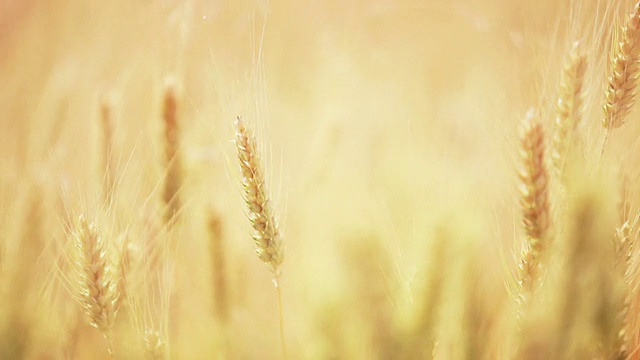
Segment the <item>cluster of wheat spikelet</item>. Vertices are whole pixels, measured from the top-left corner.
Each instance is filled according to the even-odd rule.
[[[545,150],[546,144],[541,122],[532,122],[531,115],[525,121],[521,139],[522,169],[519,174],[522,188],[520,201],[522,208],[522,222],[527,238],[520,260],[517,279],[518,289],[515,296],[519,303],[527,302],[517,330],[522,334],[517,343],[517,356],[525,358],[600,358],[623,359],[635,356],[637,338],[629,334],[638,330],[629,326],[629,305],[635,294],[634,284],[638,281],[633,272],[633,243],[637,241],[636,221],[631,216],[628,204],[630,198],[627,191],[622,192],[621,202],[628,205],[619,209],[618,224],[612,221],[611,206],[605,204],[608,198],[585,191],[575,177],[607,178],[603,165],[593,174],[576,168],[585,167],[584,156],[575,156],[586,151],[576,144],[577,126],[583,117],[581,107],[587,56],[577,50],[579,43],[575,42],[563,68],[554,124],[555,129],[551,149],[555,176],[553,180],[563,184],[557,188],[564,196],[554,197],[558,211],[555,215],[556,221],[565,225],[550,232],[549,221],[551,215],[549,201],[551,195]],[[637,39],[640,34],[640,3],[636,3],[625,19],[622,26],[613,30],[602,109],[603,113],[604,140],[601,156],[603,156],[611,130],[622,126],[633,105],[637,85],[639,56]],[[543,336],[535,333],[541,322],[535,306],[558,306],[560,319],[547,321],[549,334]],[[585,304],[574,301],[579,296],[598,296]],[[555,286],[562,286],[553,290],[566,292],[564,297],[549,291]],[[596,314],[605,314],[608,318],[588,320]],[[600,184],[600,193],[606,193],[604,185]],[[573,177],[569,182],[565,176]]]

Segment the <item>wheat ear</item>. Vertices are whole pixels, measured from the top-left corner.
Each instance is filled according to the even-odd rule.
[[[257,151],[256,141],[251,131],[240,116],[236,118],[236,144],[241,171],[241,180],[244,192],[244,199],[248,209],[247,215],[253,228],[253,237],[256,247],[256,252],[259,258],[270,267],[276,278],[279,277],[279,267],[283,260],[284,250],[281,237],[265,184],[265,178]]]
[[[162,114],[164,128],[165,176],[163,195],[163,200],[166,207],[165,214],[165,223],[171,224],[176,214],[180,210],[181,202],[179,196],[179,191],[182,185],[182,167],[180,153],[180,128],[178,122],[178,98],[176,85],[172,82],[168,81],[164,91]]]
[[[580,52],[580,44],[577,40],[573,45],[569,54],[565,61],[561,77],[559,92],[556,104],[556,115],[554,123],[555,129],[552,141],[553,143],[553,150],[551,156],[555,172],[560,175],[564,166],[567,149],[572,142],[572,131],[574,131],[581,120],[582,102],[582,92],[586,67],[586,58],[584,54]]]
[[[533,111],[530,111],[525,118],[521,129],[520,168],[518,172],[520,180],[520,203],[522,214],[522,223],[528,241],[519,264],[519,282],[524,291],[530,291],[538,275],[539,265],[539,257],[546,247],[544,243],[549,224],[548,183],[548,176],[545,164],[545,154],[544,133],[542,125],[534,117]]]
[[[109,353],[113,354],[109,336],[109,332],[113,325],[118,311],[119,297],[119,280],[114,272],[114,266],[103,237],[99,232],[95,222],[89,223],[84,216],[80,216],[75,234],[75,244],[81,256],[78,260],[80,267],[79,297],[82,305],[89,318],[89,323],[103,333],[107,342]]]
[[[606,129],[601,156],[604,152],[610,131],[623,125],[626,117],[633,105],[639,72],[638,63],[638,41],[640,30],[640,2],[637,2],[622,27],[613,30],[607,78],[607,84],[604,93],[603,115],[602,124]]]
[[[630,278],[630,274],[633,270],[633,261],[632,256],[637,235],[637,226],[640,219],[640,212],[633,219],[629,218],[629,213],[624,211],[622,224],[617,228],[615,233],[616,247],[616,260],[625,288],[625,294],[620,310],[620,330],[618,334],[619,354],[619,358],[626,359],[629,354],[631,340],[629,336],[630,331],[629,316],[629,309],[631,302],[632,295],[634,291],[634,285]]]

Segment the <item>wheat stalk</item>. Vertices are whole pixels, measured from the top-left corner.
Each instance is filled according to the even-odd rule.
[[[265,177],[258,155],[256,141],[251,131],[239,115],[235,120],[236,133],[235,140],[241,172],[241,181],[244,192],[243,196],[248,209],[247,215],[253,228],[253,237],[258,257],[269,267],[274,276],[273,281],[277,291],[281,341],[283,356],[287,358],[284,334],[284,328],[282,304],[281,284],[279,280],[281,274],[279,269],[284,257],[284,247],[265,184]]]

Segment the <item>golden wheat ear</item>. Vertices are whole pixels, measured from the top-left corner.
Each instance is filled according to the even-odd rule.
[[[181,159],[180,138],[180,129],[178,115],[179,108],[178,89],[176,84],[171,80],[167,80],[163,94],[162,117],[164,125],[164,156],[165,176],[164,187],[162,197],[165,207],[165,221],[168,225],[172,223],[181,206],[181,201],[179,193],[183,183],[182,163]]]
[[[107,342],[109,353],[113,350],[110,340],[109,333],[114,324],[118,310],[119,300],[119,284],[120,280],[114,271],[116,267],[110,254],[105,239],[100,232],[98,226],[95,222],[90,222],[83,216],[79,216],[74,235],[75,245],[78,251],[77,265],[80,276],[78,287],[78,295],[81,303],[89,319],[89,324],[102,332]]]
[[[520,144],[520,167],[518,173],[520,181],[520,203],[522,214],[522,222],[525,233],[530,240],[533,251],[538,254],[542,251],[544,246],[542,240],[546,237],[550,222],[548,192],[548,174],[545,161],[545,138],[543,126],[535,117],[534,111],[530,111],[526,116],[521,127]]]
[[[629,213],[623,206],[621,224],[617,227],[615,232],[616,248],[616,263],[620,276],[623,280],[624,288],[624,299],[620,305],[619,321],[618,344],[619,358],[625,359],[629,356],[632,342],[633,330],[630,319],[631,314],[630,309],[633,295],[635,291],[635,285],[633,279],[633,254],[638,235],[638,226],[640,218],[640,211],[632,219]],[[625,198],[622,202],[626,202]]]
[[[638,42],[640,30],[640,2],[638,2],[628,16],[624,25],[620,28],[614,30],[612,39],[611,52],[608,66],[607,85],[605,89],[603,111],[604,115],[602,121],[603,126],[609,131],[623,125],[627,114],[628,114],[634,102],[639,72],[638,63]]]
[[[241,179],[244,195],[244,199],[247,206],[247,215],[253,228],[253,238],[255,243],[257,256],[268,265],[275,276],[279,277],[279,267],[284,257],[284,248],[265,182],[265,177],[258,153],[256,141],[251,131],[246,125],[243,119],[238,116],[235,123],[236,129],[235,139],[241,172]]]
[[[256,141],[251,131],[239,115],[235,122],[235,140],[241,172],[241,179],[244,200],[247,206],[247,215],[253,228],[253,238],[258,256],[270,269],[274,276],[273,281],[277,292],[280,333],[283,356],[286,360],[287,354],[284,332],[284,325],[282,305],[282,296],[279,267],[282,263],[284,258],[284,246],[266,186],[265,174],[259,158]]]
[[[519,302],[526,302],[534,288],[540,272],[540,257],[543,251],[549,246],[546,244],[550,218],[548,195],[548,175],[545,163],[545,144],[544,131],[542,125],[535,117],[532,109],[525,117],[521,128],[520,141],[520,167],[518,173],[520,184],[520,200],[522,223],[527,240],[518,265],[518,284],[520,289]]]
[[[554,123],[554,132],[552,140],[553,150],[551,154],[551,158],[554,166],[555,174],[561,175],[566,159],[567,152],[573,143],[574,134],[573,133],[580,122],[582,114],[582,96],[586,66],[586,57],[581,50],[580,42],[576,40],[573,44],[570,52],[565,61],[564,66],[562,71],[558,97],[556,101],[556,115]]]

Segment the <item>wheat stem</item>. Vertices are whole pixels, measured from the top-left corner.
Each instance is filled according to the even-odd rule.
[[[236,129],[236,144],[241,172],[241,180],[244,192],[244,199],[248,209],[247,215],[253,228],[253,237],[258,257],[269,266],[274,276],[273,281],[277,291],[280,334],[283,356],[286,360],[287,356],[285,341],[281,289],[279,279],[281,274],[279,268],[284,256],[284,249],[281,237],[265,184],[265,178],[262,166],[259,160],[256,141],[251,131],[239,115],[235,121]]]
[[[282,301],[282,296],[280,279],[274,276],[273,282],[277,292],[278,308],[279,325],[281,345],[282,349],[283,357],[286,360],[288,357],[286,348],[286,344],[284,328],[283,306]]]
[[[116,358],[114,356],[112,340],[110,335],[110,331],[107,331],[103,333],[103,334],[106,344],[108,353],[110,358],[112,359]]]

